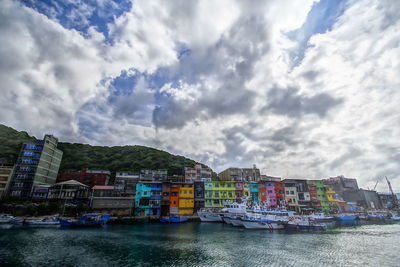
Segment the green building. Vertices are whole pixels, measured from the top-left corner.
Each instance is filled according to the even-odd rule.
[[[205,207],[214,208],[223,208],[225,203],[231,203],[236,200],[235,183],[234,181],[211,181],[209,182],[204,182],[205,198]]]

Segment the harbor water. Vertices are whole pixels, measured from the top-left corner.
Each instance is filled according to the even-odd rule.
[[[323,232],[295,232],[255,230],[248,230],[217,223],[185,223],[181,224],[148,224],[126,225],[110,225],[104,228],[90,229],[72,229],[13,227],[0,226],[0,266],[141,266],[400,266],[400,224],[391,224],[381,225],[375,224],[341,227],[333,227]]]

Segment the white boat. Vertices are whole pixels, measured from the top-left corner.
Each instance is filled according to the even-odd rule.
[[[291,217],[288,223],[286,224],[285,225],[285,229],[288,230],[293,230],[297,231],[302,230],[309,230],[307,231],[314,230],[319,231],[327,229],[325,225],[316,223],[308,217],[306,216],[294,216],[296,217]]]
[[[332,216],[327,216],[323,213],[314,213],[310,215],[310,219],[311,219],[317,222],[328,222],[333,221],[336,219]]]
[[[238,224],[234,225],[232,221],[233,220],[246,214],[247,206],[246,202],[242,203],[238,203],[234,202],[235,203],[229,203],[225,204],[223,209],[220,211],[223,212],[223,221],[228,224],[231,224],[235,226],[239,226]],[[239,225],[242,226],[242,224]]]
[[[214,210],[209,210],[205,209],[197,212],[197,213],[199,217],[202,222],[223,222],[222,216],[219,214],[222,212]]]
[[[284,225],[289,221],[289,215],[291,216],[295,214],[295,212],[283,210],[276,210],[278,211],[270,210],[264,210],[260,212],[254,212],[248,213],[243,218],[242,216],[241,221],[244,227],[248,229],[264,229],[277,230],[284,229]]]
[[[2,224],[6,224],[11,223],[14,218],[14,217],[9,215],[3,214],[1,214],[0,217],[0,223]]]
[[[230,220],[232,225],[236,227],[242,227],[244,226],[242,220],[241,221],[241,216],[233,216],[235,217],[231,217]]]
[[[45,226],[56,225],[54,226],[60,225],[60,223],[58,219],[54,218],[43,218],[45,219],[37,220],[30,220],[26,219],[24,223],[28,225],[35,226]]]
[[[225,215],[225,213],[222,218],[224,222],[228,224],[232,224],[231,219],[229,215]]]

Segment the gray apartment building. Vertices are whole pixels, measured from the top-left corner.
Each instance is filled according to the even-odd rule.
[[[26,143],[23,144],[17,160],[10,184],[9,189],[9,195],[13,196],[17,196],[25,199],[30,197],[33,186],[40,185],[50,185],[55,184],[63,153],[61,150],[57,149],[58,139],[51,135],[45,135],[43,140],[39,140]]]

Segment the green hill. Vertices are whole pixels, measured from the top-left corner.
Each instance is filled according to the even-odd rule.
[[[182,174],[184,166],[194,166],[196,161],[180,156],[171,154],[167,152],[144,146],[116,146],[112,147],[102,146],[93,146],[86,144],[60,142],[58,146],[64,153],[60,168],[61,171],[66,170],[80,170],[81,168],[104,169],[109,170],[113,172],[121,170],[159,169],[167,169],[169,175]],[[0,124],[0,161],[12,163],[16,161],[22,143],[36,138],[25,132],[20,132],[6,126]]]

